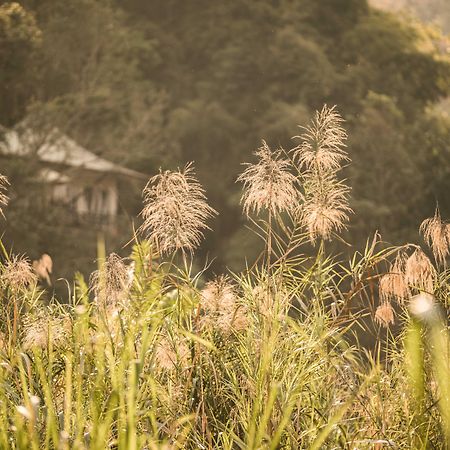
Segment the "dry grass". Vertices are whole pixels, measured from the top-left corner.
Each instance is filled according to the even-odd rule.
[[[155,242],[162,254],[169,254],[179,250],[191,252],[199,245],[203,236],[202,230],[209,228],[205,222],[216,213],[206,202],[206,198],[203,189],[195,177],[192,165],[188,164],[182,171],[162,171],[151,179],[144,191],[144,207],[141,214],[144,220],[142,231],[150,234],[151,239]]]
[[[450,225],[441,220],[439,209],[437,207],[434,217],[424,220],[420,226],[420,230],[423,234],[425,240],[432,250],[436,263],[445,265],[446,259],[450,251]]]
[[[37,281],[37,277],[28,258],[24,256],[15,256],[5,264],[4,269],[1,275],[1,280],[3,284],[15,290],[22,290],[29,286],[33,286]]]
[[[352,211],[348,204],[349,187],[337,179],[337,173],[340,169],[343,162],[349,159],[345,149],[346,133],[342,126],[343,120],[337,111],[335,107],[329,108],[325,105],[320,112],[316,112],[315,118],[302,135],[294,137],[302,140],[301,144],[293,149],[294,160],[298,161],[300,172],[304,167],[303,180],[305,195],[305,201],[298,209],[298,215],[302,224],[306,229],[312,242],[319,238],[326,240],[331,239],[333,232],[338,232],[345,228],[349,215]]]
[[[150,180],[144,192],[143,227],[148,240],[136,241],[129,266],[117,254],[99,258],[99,270],[92,275],[89,288],[81,276],[77,276],[71,303],[64,306],[53,300],[46,306],[29,261],[23,257],[9,258],[1,265],[2,313],[6,320],[0,322],[0,448],[35,449],[268,449],[447,448],[450,443],[449,335],[441,313],[448,303],[450,274],[445,265],[442,221],[437,215],[420,227],[432,248],[439,267],[435,267],[419,246],[407,257],[404,248],[385,248],[375,239],[345,263],[325,254],[323,245],[315,255],[307,257],[298,243],[293,247],[279,239],[281,257],[271,264],[256,264],[244,272],[206,280],[203,273],[191,273],[192,263],[181,269],[162,256],[181,250],[185,259],[199,245],[208,220],[214,213],[189,165],[183,171],[161,172]],[[348,221],[347,187],[336,178],[341,163],[346,160],[343,123],[335,108],[323,108],[306,131],[291,163],[265,144],[256,153],[260,161],[248,167],[239,179],[244,183],[243,203],[246,214],[266,210],[278,218],[283,232],[290,233],[283,220],[298,220],[312,240],[332,238]],[[355,338],[357,331],[375,326],[378,334],[374,350],[368,352]],[[394,320],[393,300],[398,303],[403,330],[398,338],[389,333]],[[267,229],[257,228],[269,244],[274,234],[269,222]],[[363,320],[377,300],[379,305],[370,324]],[[358,302],[360,310],[352,317],[348,302]],[[292,214],[292,198],[302,213]],[[379,299],[373,283],[379,278]],[[385,327],[386,339],[381,339],[380,327]]]
[[[259,161],[255,164],[247,164],[247,168],[237,179],[245,184],[241,201],[243,205],[244,212],[248,215],[252,212],[259,214],[261,210],[269,210],[275,217],[283,212],[294,212],[301,197],[299,192],[296,187],[296,178],[291,172],[291,166],[289,160],[281,158],[281,151],[272,151],[263,139],[262,145],[255,153]]]

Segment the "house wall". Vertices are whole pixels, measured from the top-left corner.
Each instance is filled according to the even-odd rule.
[[[55,203],[61,203],[70,205],[79,217],[91,217],[100,220],[112,220],[117,216],[119,197],[117,180],[111,176],[105,175],[88,174],[81,172],[70,174],[68,181],[58,182],[53,182],[49,187],[49,196],[51,201]]]

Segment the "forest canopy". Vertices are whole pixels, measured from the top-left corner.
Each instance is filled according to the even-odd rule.
[[[257,238],[250,238],[239,210],[239,186],[235,183],[243,162],[248,160],[264,138],[271,147],[290,149],[296,145],[291,139],[322,104],[338,105],[349,133],[348,152],[353,164],[343,172],[352,188],[351,206],[355,212],[345,238],[357,247],[376,229],[386,241],[393,243],[418,240],[417,225],[439,205],[442,217],[450,217],[450,119],[447,111],[435,105],[450,95],[450,44],[439,30],[370,7],[366,0],[235,0],[227,2],[167,0],[73,0],[69,2],[30,0],[0,3],[0,124],[10,129],[24,122],[58,127],[82,145],[108,159],[153,176],[160,166],[171,169],[195,160],[196,171],[211,204],[220,213],[213,223],[214,235],[208,235],[202,251],[212,257],[217,271],[226,266],[237,269],[241,255],[259,251]],[[85,242],[91,249],[89,258],[79,256],[71,249],[79,237],[80,230],[60,231],[63,225],[56,215],[38,209],[31,213],[27,197],[34,195],[27,187],[34,171],[17,163],[3,162],[12,185],[11,205],[7,211],[6,237],[16,250],[37,256],[45,250],[53,254],[61,267],[79,268],[95,258],[95,232]],[[127,241],[118,236],[108,238],[108,244],[116,250]]]

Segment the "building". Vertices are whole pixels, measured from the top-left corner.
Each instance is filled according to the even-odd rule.
[[[0,139],[0,155],[7,158],[13,157],[30,160],[36,163],[37,171],[36,178],[42,185],[46,203],[65,205],[71,209],[79,219],[93,220],[97,222],[106,223],[114,222],[119,212],[121,194],[130,185],[138,186],[141,190],[145,183],[147,176],[104,159],[85,149],[68,136],[55,129],[47,133],[38,133],[27,130],[21,133],[14,130],[7,130],[2,128]]]

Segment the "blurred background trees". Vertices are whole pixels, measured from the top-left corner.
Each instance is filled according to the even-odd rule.
[[[438,201],[442,216],[450,217],[450,117],[440,102],[450,95],[450,44],[440,30],[375,9],[364,0],[235,0],[226,2],[167,0],[73,0],[61,3],[55,0],[25,0],[18,3],[0,3],[0,124],[10,128],[24,121],[57,126],[82,145],[101,156],[151,175],[161,166],[175,168],[193,160],[212,206],[219,211],[201,252],[215,259],[213,267],[218,272],[226,265],[238,270],[245,256],[258,251],[258,239],[249,238],[239,207],[239,187],[234,183],[244,161],[248,161],[263,137],[272,146],[293,147],[291,138],[321,104],[337,105],[345,119],[350,138],[348,152],[354,163],[345,171],[352,189],[352,206],[355,211],[346,238],[356,246],[377,228],[384,239],[393,243],[419,239],[416,230],[422,219],[432,214]],[[60,232],[37,233],[36,219],[42,227],[55,227],[59,223],[47,213],[34,211],[32,221],[26,207],[15,211],[13,202],[6,212],[6,235],[17,249],[35,256],[51,247],[85,271],[86,258],[95,259],[95,237],[89,240],[90,254],[56,247],[55,239],[73,241],[83,239],[82,230],[59,228]],[[23,187],[30,179],[29,169],[24,168],[23,176],[14,176],[11,189],[24,201],[34,194]],[[132,228],[107,242],[113,251],[125,243]],[[445,14],[446,1],[432,3]]]
[[[425,22],[430,22],[434,23],[442,29],[447,34],[450,30],[450,9],[447,0],[370,0],[371,4],[380,8],[390,11],[408,13],[419,18]]]

